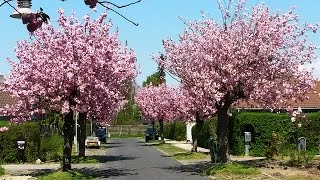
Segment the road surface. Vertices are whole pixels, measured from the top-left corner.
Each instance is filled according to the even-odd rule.
[[[197,172],[197,166],[191,165],[183,165],[179,162],[167,156],[151,146],[148,146],[143,142],[137,139],[132,138],[130,139],[117,139],[110,139],[108,143],[107,156],[103,159],[107,162],[100,164],[99,170],[95,170],[95,177],[98,179],[105,179],[128,180],[210,180],[210,177],[200,176]]]

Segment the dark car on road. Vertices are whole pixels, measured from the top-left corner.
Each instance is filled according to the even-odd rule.
[[[152,127],[148,127],[145,132],[145,141],[148,142],[150,140],[154,140],[152,139],[158,140],[159,136],[158,130]]]

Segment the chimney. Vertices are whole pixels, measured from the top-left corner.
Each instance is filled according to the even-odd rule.
[[[0,83],[4,83],[5,79],[4,80],[4,75],[1,75],[0,73]]]

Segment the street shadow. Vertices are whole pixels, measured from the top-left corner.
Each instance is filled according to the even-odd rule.
[[[138,173],[131,169],[121,169],[113,168],[103,169],[89,168],[86,167],[82,168],[73,168],[73,170],[69,172],[72,173],[79,172],[91,177],[96,178],[109,178],[123,176],[137,175]],[[58,171],[53,169],[48,169],[46,170],[36,170],[29,174],[19,174],[22,175],[31,175],[32,177],[43,176],[51,173]]]
[[[109,178],[123,176],[137,175],[138,173],[131,169],[111,168],[105,169],[87,168],[77,168],[79,169],[75,169],[75,170],[85,174],[93,177],[94,178]]]
[[[200,163],[194,163],[186,165],[181,164],[181,165],[170,166],[164,167],[158,167],[156,168],[167,170],[178,172],[191,173],[193,175],[197,175],[195,174],[202,175],[202,171],[212,163],[208,162],[202,162]]]
[[[118,144],[114,145],[108,145],[107,148],[111,148],[120,147],[124,147],[126,145],[121,144]]]
[[[108,142],[106,143],[108,147],[108,145],[111,145],[118,144],[122,144],[124,143],[116,142]]]
[[[95,160],[94,164],[95,163],[102,163],[118,161],[131,160],[137,159],[138,157],[129,156],[123,155],[111,156],[113,155],[94,155],[92,156],[87,156],[82,159],[80,157],[80,159],[76,157],[75,158],[71,158],[73,159],[72,163],[75,164],[73,163],[77,164],[88,163],[88,161]]]

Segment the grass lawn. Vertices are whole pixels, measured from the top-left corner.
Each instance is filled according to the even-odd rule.
[[[39,180],[68,180],[89,179],[93,179],[93,177],[80,173],[81,172],[71,171],[67,172],[57,171],[58,172],[49,173],[40,175],[36,177]]]
[[[0,127],[7,126],[9,126],[10,121],[4,120],[0,120]]]
[[[5,174],[5,170],[3,169],[1,165],[0,166],[0,176],[1,176]]]
[[[144,136],[143,134],[131,133],[133,134],[123,133],[120,135],[120,133],[111,133],[110,136],[110,138],[133,138],[144,137]]]
[[[181,148],[175,146],[170,144],[157,144],[159,145],[154,145],[154,147],[166,153],[174,158],[178,160],[196,160],[209,158],[209,155],[203,153],[195,152],[191,152]]]
[[[257,168],[244,165],[235,163],[228,163],[224,164],[218,164],[212,165],[206,168],[203,172],[207,175],[214,177],[214,179],[256,179],[253,177],[257,177],[257,180],[260,175],[261,175],[261,171]]]
[[[89,163],[98,163],[100,162],[97,158],[88,156],[84,157],[73,156],[72,159],[72,163],[78,163],[82,164]]]

